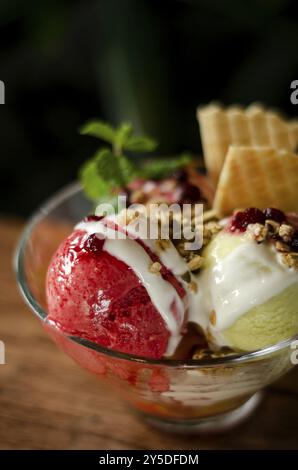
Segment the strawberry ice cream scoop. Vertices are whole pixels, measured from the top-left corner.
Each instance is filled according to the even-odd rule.
[[[69,335],[84,338],[111,349],[130,354],[153,358],[162,358],[173,346],[173,337],[177,339],[183,326],[183,319],[181,315],[184,291],[173,274],[164,267],[159,277],[142,272],[142,263],[148,268],[149,255],[141,245],[132,240],[112,240],[100,239],[97,234],[91,234],[83,230],[75,230],[60,246],[54,256],[48,270],[46,288],[48,307],[48,322]],[[160,282],[165,294],[161,302],[161,308],[158,307],[158,300],[154,295],[155,278]],[[131,248],[136,252],[138,261],[135,269],[122,260],[130,257]],[[110,253],[114,251],[116,256]]]

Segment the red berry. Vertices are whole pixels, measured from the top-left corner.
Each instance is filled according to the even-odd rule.
[[[104,240],[99,238],[96,234],[91,234],[87,239],[84,245],[84,249],[89,253],[101,253],[104,241]]]
[[[274,208],[266,208],[264,211],[265,218],[266,220],[269,219],[281,224],[282,222],[286,221],[286,215],[281,210]]]
[[[80,230],[72,233],[61,245],[54,256],[48,271],[46,287],[47,293],[49,326],[55,325],[54,331],[62,331],[69,335],[83,338],[108,348],[130,354],[159,359],[165,354],[170,336],[170,333],[161,315],[152,303],[148,293],[133,270],[124,263],[103,250],[99,253],[87,253],[84,249],[88,236],[86,232]],[[66,350],[81,363],[90,368],[98,366],[99,360],[90,356],[91,362],[84,361],[84,347],[77,350],[74,343],[70,343]],[[123,373],[127,373],[127,366],[123,365]],[[107,365],[107,356],[102,363]],[[132,376],[128,374],[127,380]]]
[[[230,224],[229,229],[233,232],[237,231],[241,232],[245,232],[248,225],[257,223],[264,224],[265,222],[265,217],[262,211],[256,208],[249,208],[244,211],[240,211],[233,215]]]

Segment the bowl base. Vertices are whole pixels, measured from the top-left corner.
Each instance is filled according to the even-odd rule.
[[[172,433],[195,434],[215,434],[229,431],[249,418],[261,402],[263,396],[262,392],[257,392],[239,407],[231,411],[214,416],[209,417],[196,420],[186,420],[180,419],[174,420],[152,416],[143,413],[137,412],[147,424],[160,430]]]

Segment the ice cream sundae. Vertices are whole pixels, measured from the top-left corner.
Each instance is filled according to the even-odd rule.
[[[97,202],[112,200],[119,194],[127,196],[127,206],[114,215],[98,214],[86,216],[57,250],[49,266],[46,284],[48,308],[47,323],[73,337],[80,337],[115,351],[153,359],[167,358],[192,359],[204,354],[209,356],[261,349],[295,335],[298,331],[298,158],[294,151],[298,139],[289,131],[290,125],[258,108],[225,110],[212,106],[199,111],[208,174],[203,176],[192,158],[186,157],[150,162],[140,170],[124,155],[124,150],[140,151],[154,148],[152,141],[133,138],[130,129],[123,127],[120,133],[106,128],[100,123],[90,123],[83,131],[112,142],[112,150],[103,149],[81,170],[82,181],[87,194]],[[202,233],[201,245],[189,248],[189,240],[174,236],[175,213],[170,216],[171,225],[167,237],[162,236],[164,220],[159,213],[157,238],[152,238],[148,232],[136,231],[136,226],[142,219],[151,222],[150,205],[190,205],[189,216],[180,218],[179,223]],[[194,217],[196,204],[204,207],[200,223]],[[130,209],[130,204],[141,204],[144,210]]]

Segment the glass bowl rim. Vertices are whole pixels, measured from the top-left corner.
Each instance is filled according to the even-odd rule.
[[[152,359],[125,353],[103,347],[98,344],[83,338],[69,335],[59,330],[60,334],[77,344],[110,357],[124,360],[145,365],[190,369],[213,367],[220,365],[226,366],[238,363],[248,362],[262,358],[287,348],[289,348],[294,341],[298,341],[298,334],[275,344],[267,346],[264,348],[248,352],[238,353],[219,358],[205,359],[176,360],[167,358],[157,359]],[[16,248],[14,258],[14,268],[19,289],[26,303],[38,318],[44,323],[46,323],[47,314],[32,294],[27,283],[24,267],[24,261],[26,245],[32,231],[37,223],[39,222],[61,203],[82,190],[80,183],[75,181],[65,186],[43,202],[28,220],[23,230]],[[48,323],[52,328],[54,327]]]

